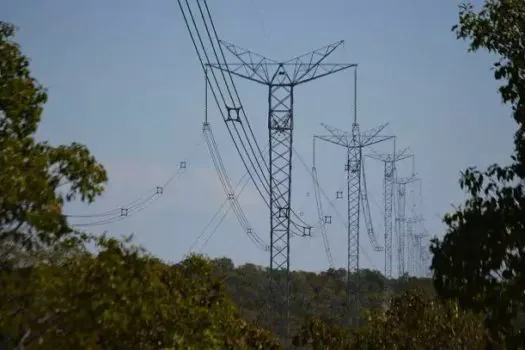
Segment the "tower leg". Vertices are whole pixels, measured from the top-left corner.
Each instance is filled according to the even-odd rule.
[[[269,85],[269,104],[268,123],[270,146],[269,150],[270,176],[270,261],[269,291],[272,326],[278,335],[288,340],[289,326],[290,281],[289,277],[290,261],[290,236],[291,184],[293,129],[293,87],[288,85]]]

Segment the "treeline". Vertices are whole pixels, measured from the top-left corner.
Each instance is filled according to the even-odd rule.
[[[47,98],[46,91],[31,75],[28,59],[14,40],[15,26],[0,21],[0,349],[279,349],[285,343],[296,348],[335,349],[525,349],[525,2],[521,0],[486,0],[481,10],[467,4],[460,6],[459,23],[453,29],[458,38],[468,41],[470,51],[487,50],[497,58],[493,66],[495,79],[501,83],[499,95],[510,108],[517,125],[510,165],[493,165],[483,172],[472,167],[462,173],[460,184],[466,195],[465,203],[444,218],[447,228],[444,238],[432,240],[432,280],[404,278],[388,281],[378,272],[364,270],[359,272],[362,310],[346,303],[344,270],[330,270],[322,273],[292,272],[291,317],[292,339],[279,339],[268,330],[267,278],[264,269],[250,264],[236,267],[226,258],[211,261],[199,256],[191,256],[176,264],[169,264],[132,245],[128,239],[97,237],[73,229],[62,211],[63,204],[75,200],[92,203],[104,190],[107,179],[106,171],[85,146],[77,143],[56,146],[34,139]],[[360,322],[349,325],[347,320],[359,317]]]
[[[126,239],[119,240],[103,236],[65,239],[37,252],[21,249],[15,244],[3,244],[0,248],[3,264],[0,275],[0,349],[66,349],[75,348],[98,349],[279,349],[291,339],[279,339],[266,329],[265,310],[267,277],[264,269],[250,264],[235,268],[228,258],[209,260],[199,256],[191,256],[178,264],[168,264],[152,256]],[[455,310],[451,319],[446,307],[432,303],[433,298],[417,286],[424,285],[431,289],[430,281],[411,279],[392,281],[393,294],[400,293],[385,304],[375,295],[383,295],[384,280],[380,274],[366,271],[360,277],[370,289],[361,299],[370,306],[361,326],[346,327],[347,315],[339,304],[345,302],[345,270],[332,270],[318,274],[298,271],[292,274],[292,326],[293,348],[338,349],[350,348],[380,349],[393,344],[424,346],[428,336],[435,337],[436,350],[456,344],[466,344],[472,349],[481,344],[483,331],[481,319]],[[95,253],[86,250],[86,243],[95,247]],[[396,339],[391,328],[403,339]],[[450,331],[458,336],[451,339]]]
[[[386,308],[391,297],[398,295],[409,289],[419,289],[431,297],[435,295],[431,279],[405,276],[400,279],[387,280],[380,272],[365,269],[361,270],[359,276],[360,304],[361,310],[349,307],[347,293],[347,278],[346,269],[331,269],[318,273],[302,271],[291,271],[290,276],[290,307],[291,327],[292,331],[298,331],[308,317],[319,317],[321,320],[343,326],[348,324],[350,319],[361,319],[362,324],[367,321],[363,314],[364,310],[380,310]],[[259,322],[267,327],[265,310],[269,308],[268,287],[268,269],[249,263],[235,267],[232,261],[226,257],[211,260],[219,275],[224,276],[224,280],[228,293],[235,302],[244,318],[254,322]],[[357,276],[352,276],[353,282],[357,284]]]

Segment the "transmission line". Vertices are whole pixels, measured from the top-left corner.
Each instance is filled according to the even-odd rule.
[[[202,140],[201,140],[195,144],[187,158],[179,163],[179,167],[173,172],[165,182],[160,185],[155,186],[154,190],[149,191],[149,193],[140,196],[134,200],[116,208],[92,214],[71,214],[67,213],[63,215],[70,219],[94,219],[71,224],[72,227],[90,227],[106,225],[121,221],[132,216],[132,214],[139,213],[161,197],[170,184],[176,179],[180,178],[186,172],[191,160],[194,156],[198,149],[202,144]]]

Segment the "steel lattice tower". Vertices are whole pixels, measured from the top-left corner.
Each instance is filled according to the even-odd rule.
[[[330,135],[315,135],[315,138],[340,146],[345,147],[347,151],[346,158],[345,170],[347,174],[347,221],[348,238],[347,255],[347,289],[349,306],[352,302],[352,295],[356,296],[353,305],[359,306],[359,284],[358,280],[359,262],[360,238],[360,217],[362,193],[361,183],[362,177],[362,149],[370,146],[393,138],[393,136],[378,135],[388,125],[386,124],[361,134],[357,120],[357,104],[354,102],[354,115],[351,133],[323,124],[322,125],[329,131]],[[357,97],[356,93],[357,81],[357,72],[354,76],[354,98],[356,103]],[[376,243],[375,250],[381,251],[384,247],[379,247]],[[352,284],[352,275],[357,279],[355,285]]]
[[[406,271],[406,258],[405,256],[406,240],[406,186],[411,183],[417,180],[414,174],[413,176],[402,178],[397,178],[396,182],[397,186],[397,203],[396,224],[397,244],[398,266],[398,277],[402,277]]]
[[[414,186],[411,186],[411,216],[406,221],[406,234],[407,242],[406,248],[408,249],[407,266],[407,271],[410,276],[415,276],[417,273],[417,244],[416,235],[415,231],[414,226],[423,222],[425,220],[422,216],[420,211],[421,199],[421,180],[415,177],[411,183],[419,182],[419,194],[416,195]]]
[[[299,85],[356,66],[356,64],[331,64],[322,62],[343,43],[343,40],[284,62],[279,62],[221,40],[221,45],[229,51],[239,62],[233,63],[210,63],[210,67],[228,72],[242,78],[264,85],[268,87],[268,135],[270,145],[269,149],[270,195],[270,289],[269,293],[270,301],[269,306],[274,308],[270,314],[275,318],[273,324],[281,335],[288,336],[289,302],[290,237],[291,190],[292,186],[292,154],[294,119],[294,88]],[[233,106],[234,109],[241,109],[243,106]]]
[[[375,152],[367,155],[369,157],[384,163],[383,189],[384,209],[384,229],[385,251],[385,276],[389,279],[393,277],[392,272],[392,264],[393,232],[393,215],[394,189],[396,181],[396,163],[407,158],[411,157],[411,155],[407,154],[408,148],[403,149],[398,152],[396,151],[395,140],[394,141],[394,152],[379,154]]]

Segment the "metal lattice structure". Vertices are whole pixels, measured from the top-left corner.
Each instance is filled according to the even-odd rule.
[[[288,332],[289,304],[290,237],[291,222],[292,160],[292,153],[294,121],[294,90],[296,86],[330,75],[357,65],[354,64],[337,64],[323,63],[326,58],[338,47],[344,42],[340,41],[284,62],[279,62],[221,40],[220,44],[240,62],[210,63],[209,67],[264,85],[268,87],[268,113],[269,161],[270,252],[270,301],[269,305],[275,308],[270,314],[275,318],[272,323],[279,333],[286,336]],[[235,109],[243,106],[234,106]]]
[[[327,125],[322,123],[322,126],[330,133],[327,135],[315,135],[314,138],[346,148],[346,160],[345,169],[347,176],[347,228],[348,234],[347,257],[347,286],[348,300],[349,304],[359,305],[359,284],[358,279],[360,248],[360,225],[361,203],[363,201],[365,219],[370,218],[370,214],[367,196],[363,194],[362,182],[364,173],[362,153],[364,148],[393,138],[393,136],[379,135],[388,124],[384,124],[361,134],[357,120],[356,103],[354,103],[354,118],[351,132],[344,131]],[[375,251],[382,251],[384,248],[380,246],[371,227],[371,218],[369,224],[367,219],[366,221],[369,225],[367,233]],[[357,77],[357,73],[354,80],[355,101],[357,99],[356,95]],[[356,300],[351,300],[353,295]]]
[[[397,190],[397,203],[396,210],[397,208],[396,219],[397,250],[398,266],[398,277],[402,277],[406,272],[406,234],[407,236],[406,227],[406,189],[407,185],[418,180],[415,175],[408,177],[396,178]]]
[[[373,152],[366,156],[384,163],[383,189],[384,209],[384,220],[385,262],[384,270],[385,272],[385,276],[390,279],[394,276],[392,275],[393,231],[393,215],[394,193],[394,189],[396,181],[396,163],[400,161],[412,157],[408,153],[408,148],[403,149],[398,152],[396,150],[396,144],[394,139],[394,149],[393,153],[383,153],[381,154]]]

